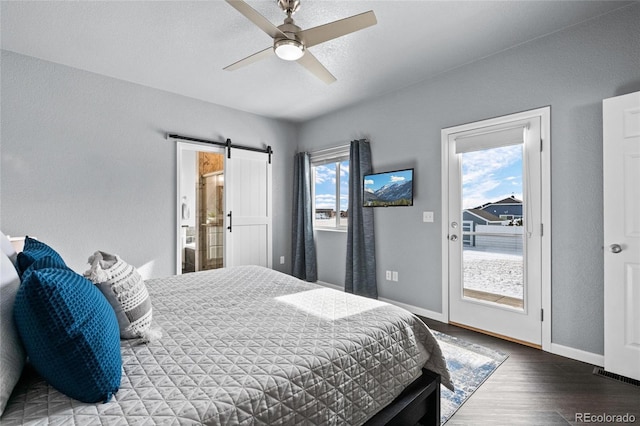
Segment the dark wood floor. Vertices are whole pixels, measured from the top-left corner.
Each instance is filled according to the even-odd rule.
[[[635,416],[635,424],[640,426],[640,387],[592,374],[594,366],[546,352],[432,320],[424,319],[425,323],[432,329],[507,353],[509,357],[448,421],[446,426],[463,425],[569,425],[588,424],[576,420],[576,413],[589,413],[593,416],[602,414],[619,415],[629,414]]]

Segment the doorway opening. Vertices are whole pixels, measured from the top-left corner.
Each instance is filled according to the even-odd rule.
[[[224,156],[220,153],[198,152],[198,188],[196,202],[198,217],[198,249],[196,253],[198,259],[196,263],[199,270],[217,269],[223,267],[224,243]]]
[[[180,231],[178,251],[178,270],[182,273],[193,272],[221,268],[224,264],[224,154],[218,149],[213,149],[185,144],[179,151],[179,191],[180,207],[178,212],[180,219]]]

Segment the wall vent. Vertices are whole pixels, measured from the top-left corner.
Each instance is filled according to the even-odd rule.
[[[638,380],[619,375],[619,374],[609,372],[600,367],[594,367],[593,374],[604,377],[632,385],[640,388],[640,381]]]

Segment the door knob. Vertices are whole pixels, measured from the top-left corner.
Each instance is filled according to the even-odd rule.
[[[609,246],[611,252],[615,254],[619,253],[623,250],[622,249],[621,245],[617,244],[613,244]]]
[[[456,241],[458,238],[458,236],[454,234],[455,235],[451,235],[450,238],[451,241]]]

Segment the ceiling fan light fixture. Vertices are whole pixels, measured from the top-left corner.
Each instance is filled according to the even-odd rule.
[[[303,56],[304,52],[304,46],[299,40],[291,39],[281,39],[275,41],[274,46],[274,50],[276,55],[280,58],[284,60],[291,61],[295,61],[299,59]]]

